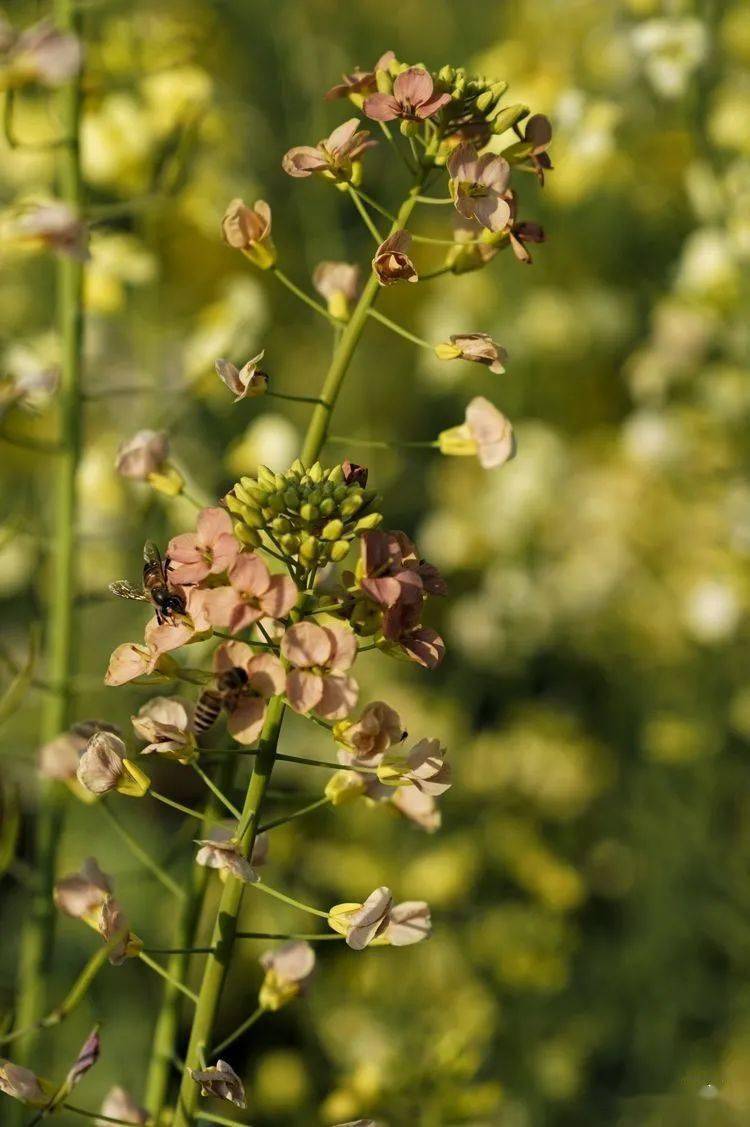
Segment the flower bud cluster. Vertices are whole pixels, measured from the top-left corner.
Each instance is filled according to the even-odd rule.
[[[280,547],[285,555],[299,560],[305,567],[322,566],[330,562],[341,562],[349,552],[353,538],[381,524],[382,515],[372,508],[378,496],[366,488],[361,476],[341,464],[325,469],[317,462],[309,468],[297,459],[286,473],[275,473],[263,465],[259,468],[255,477],[243,477],[223,499],[233,518],[235,535],[241,543],[256,547],[263,543],[263,536]]]

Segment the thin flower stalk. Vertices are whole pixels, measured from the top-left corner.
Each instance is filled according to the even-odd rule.
[[[57,267],[57,298],[61,351],[61,368],[59,394],[59,452],[55,465],[53,499],[53,571],[47,624],[48,678],[58,691],[45,695],[40,734],[43,742],[53,739],[70,724],[74,649],[73,618],[74,613],[77,507],[76,480],[81,450],[81,398],[83,334],[83,263],[79,257],[60,255]],[[35,841],[36,862],[32,901],[22,935],[19,971],[18,1019],[21,1026],[32,1026],[36,1015],[44,1006],[44,989],[54,941],[55,914],[52,896],[57,845],[61,835],[64,807],[64,790],[53,780],[41,781]],[[58,159],[59,198],[77,214],[82,211],[83,195],[79,145],[82,96],[81,73],[62,86],[59,96],[59,115],[63,136]],[[58,28],[80,36],[81,26],[80,10],[73,0],[55,0],[54,15]],[[30,1059],[35,1035],[32,1031],[19,1045],[18,1059]]]

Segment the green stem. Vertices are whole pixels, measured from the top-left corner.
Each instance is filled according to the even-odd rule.
[[[265,395],[275,398],[290,401],[316,405],[322,401],[317,397],[313,397],[282,393],[274,391],[266,391]]]
[[[278,267],[274,267],[271,272],[282,284],[300,300],[317,313],[325,318],[334,325],[338,325],[338,320],[321,304],[307,294],[282,272]]]
[[[98,1122],[119,1125],[122,1127],[133,1127],[132,1119],[127,1121],[104,1115],[100,1112],[96,1112],[67,1103],[63,1103],[62,1107],[73,1114],[89,1119],[97,1120]],[[238,1127],[235,1123],[233,1127]]]
[[[137,957],[148,967],[182,993],[197,1005],[198,1001],[198,996],[180,981],[172,976],[169,970],[163,967],[141,949]]]
[[[280,933],[258,932],[237,932],[235,938],[240,939],[289,940],[319,941],[340,940],[344,939],[345,937],[336,933],[327,934],[315,933]]]
[[[206,960],[187,1051],[173,1127],[191,1127],[195,1120],[200,1089],[189,1073],[199,1067],[201,1059],[208,1049],[226,975],[231,958],[239,911],[245,885],[230,876],[224,885],[210,945],[215,949]],[[284,706],[282,698],[276,697],[269,703],[259,748],[248,788],[241,820],[249,829],[238,845],[245,857],[250,857],[255,840],[262,802],[270,779],[283,720]]]
[[[422,282],[445,275],[445,274],[453,272],[453,265],[444,265],[431,271],[425,272],[419,274],[419,282]]]
[[[370,234],[378,245],[383,242],[383,237],[372,220],[358,193],[351,185],[347,185],[347,191]]]
[[[155,1122],[159,1121],[167,1099],[181,1015],[181,993],[171,981],[166,983],[154,1031],[145,1095],[146,1105]],[[206,867],[193,865],[190,887],[181,907],[174,935],[174,950],[162,952],[171,955],[166,967],[172,979],[184,982],[189,968],[189,955],[199,951],[189,946],[194,940],[211,872]],[[219,779],[221,786],[230,786],[234,775],[234,764],[230,761],[220,765]],[[211,797],[206,805],[205,815],[212,816],[216,811],[216,801]],[[211,953],[211,947],[200,953]]]
[[[307,465],[314,464],[326,440],[331,416],[355,350],[367,322],[369,311],[376,301],[380,288],[377,276],[372,272],[369,278],[350,319],[343,329],[324,382],[320,397],[322,402],[314,409],[301,454],[301,460]],[[400,208],[390,233],[405,226],[415,205],[421,185],[421,180],[412,190]]]
[[[437,448],[440,444],[435,440],[400,442],[364,439],[357,436],[330,436],[327,442],[343,445],[356,445],[376,449],[390,449],[411,448],[418,449]]]
[[[183,899],[185,895],[184,891],[170,875],[166,873],[125,827],[113,810],[105,800],[99,803],[100,808],[104,813],[119,835],[125,842],[132,853],[153,875],[166,889],[179,899]]]
[[[412,333],[408,330],[397,324],[375,309],[372,308],[368,311],[368,315],[393,332],[416,345],[432,352],[434,351],[433,346],[428,342]]]
[[[194,760],[190,765],[217,799],[238,821],[242,817],[241,813],[237,808],[226,796],[221,789],[200,767]]]
[[[417,202],[424,204],[441,205],[450,205],[455,203],[451,196],[438,198],[422,195],[417,196]]]
[[[328,913],[305,904],[286,894],[274,889],[260,881],[257,881],[248,887],[259,890],[284,903],[308,914],[324,919],[328,920]]]
[[[71,715],[71,669],[74,655],[73,614],[75,597],[76,525],[77,520],[76,479],[81,447],[80,395],[82,372],[83,314],[83,264],[71,256],[60,256],[57,271],[57,296],[61,353],[61,371],[59,397],[60,436],[64,446],[55,464],[52,505],[54,556],[48,616],[48,679],[62,690],[45,697],[40,732],[41,743],[53,739],[69,726]],[[20,946],[18,1024],[30,1026],[44,1005],[45,985],[54,942],[55,914],[52,894],[57,846],[62,833],[64,788],[51,779],[41,784],[36,823],[34,887]],[[65,141],[59,152],[59,197],[79,214],[83,205],[79,145],[82,91],[80,74],[61,89],[59,96],[60,119]],[[54,0],[54,20],[59,29],[80,35],[80,18],[73,0]],[[21,1060],[32,1059],[34,1034],[23,1038],[18,1052]]]
[[[88,961],[63,1001],[47,1015],[36,1022],[30,1027],[18,1029],[0,1038],[0,1045],[9,1044],[31,1033],[55,1026],[64,1020],[79,1004],[85,996],[92,982],[101,969],[106,965],[111,949],[121,941],[119,936],[113,941],[98,948]]]
[[[211,822],[217,821],[215,816],[208,814],[182,804],[152,789],[148,792],[151,797],[166,805],[200,821]]]
[[[273,829],[307,814],[323,806],[328,804],[330,800],[325,796],[308,805],[292,813],[264,824],[259,828],[259,832],[265,832]],[[328,763],[323,765],[330,766]]]
[[[237,1040],[259,1020],[262,1015],[266,1012],[264,1007],[258,1006],[254,1012],[239,1026],[227,1037],[219,1043],[211,1048],[208,1055],[214,1057],[227,1048]]]
[[[351,191],[355,193],[358,197],[392,223],[396,222],[396,216],[385,208],[377,201],[370,196],[361,189],[350,184],[349,187]]]

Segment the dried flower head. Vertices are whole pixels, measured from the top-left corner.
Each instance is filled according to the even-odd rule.
[[[319,142],[317,146],[298,146],[291,149],[283,156],[282,165],[285,172],[295,178],[309,177],[314,173],[322,174],[332,179],[349,182],[354,174],[354,165],[365,151],[378,143],[370,138],[369,130],[359,130],[359,118],[352,118],[337,127],[330,135]]]
[[[140,939],[129,930],[128,922],[120,905],[114,898],[111,880],[100,868],[94,858],[88,858],[82,866],[80,872],[60,879],[55,883],[53,894],[55,905],[65,914],[73,918],[80,919],[99,933],[111,946],[108,957],[111,964],[118,965],[127,958],[137,955],[143,946]]]
[[[510,165],[504,157],[489,153],[479,156],[474,146],[468,143],[460,145],[448,158],[449,189],[457,211],[466,219],[473,220],[493,232],[503,231],[511,218],[511,209],[506,196],[510,179]]]
[[[348,715],[356,704],[358,693],[357,683],[345,673],[353,665],[357,651],[356,637],[344,627],[324,627],[309,621],[303,621],[287,629],[281,643],[281,656],[293,667],[286,676],[286,693],[290,706],[299,713],[315,712],[324,718],[341,719]]]
[[[231,518],[225,510],[220,508],[205,508],[198,514],[195,533],[184,533],[172,538],[169,542],[167,550],[170,580],[175,584],[186,585],[197,584],[211,575],[217,575],[227,571],[235,561],[240,551],[240,546],[234,536]]]
[[[507,351],[484,332],[471,334],[455,334],[450,336],[449,341],[439,344],[435,348],[435,352],[439,359],[448,360],[457,359],[484,364],[495,374],[501,374],[505,372],[504,364],[507,359]]]
[[[126,758],[126,747],[123,740],[113,733],[100,731],[94,734],[89,740],[80,760],[77,771],[77,777],[82,786],[97,796],[103,795],[112,790],[133,797],[144,797],[150,786],[150,779],[131,761]]]
[[[488,469],[502,465],[515,455],[516,449],[512,425],[498,409],[484,397],[475,397],[467,406],[464,424],[442,432],[438,437],[441,454],[467,456],[476,455],[482,467]]]
[[[363,71],[357,67],[351,74],[341,76],[343,80],[341,84],[334,85],[325,95],[326,100],[333,100],[344,97],[349,97],[353,100],[361,102],[361,95],[373,93],[377,90],[377,71],[385,71],[395,60],[394,51],[387,51],[380,57],[371,71]]]
[[[169,457],[169,442],[166,432],[145,429],[138,432],[131,438],[123,442],[119,447],[116,460],[116,470],[121,476],[140,481],[148,481],[152,474],[162,473]]]
[[[373,268],[381,285],[386,286],[401,281],[416,283],[418,279],[417,271],[408,253],[411,246],[411,236],[406,230],[398,230],[388,237],[378,248],[372,261]]]
[[[388,887],[382,886],[373,891],[363,904],[342,904],[334,906],[329,912],[328,921],[333,930],[345,936],[347,945],[354,950],[362,950],[385,932],[388,926],[392,904],[392,896]]]
[[[338,752],[339,761],[345,764],[371,766],[376,765],[382,757],[392,746],[401,742],[405,737],[402,723],[397,712],[384,702],[376,701],[367,705],[356,722],[340,721],[334,728],[334,735],[337,741],[344,745]]]
[[[141,755],[156,753],[184,764],[190,762],[197,754],[195,736],[192,729],[193,707],[191,703],[177,698],[154,697],[143,705],[135,716],[130,717],[133,727],[138,736],[147,741],[147,746],[141,750]]]
[[[270,269],[276,264],[276,249],[271,236],[272,216],[270,206],[263,200],[257,200],[251,209],[242,199],[236,198],[230,202],[223,217],[221,226],[223,238],[226,244],[233,248],[241,250],[255,265],[262,269]]]
[[[239,369],[232,363],[225,359],[218,359],[215,363],[215,369],[220,379],[233,393],[235,397],[235,402],[248,398],[261,396],[267,391],[269,380],[268,375],[259,369],[258,365],[264,355],[263,350],[247,362]]]
[[[102,1103],[100,1111],[102,1116],[134,1124],[138,1127],[145,1127],[148,1121],[148,1112],[138,1105],[130,1093],[120,1086],[114,1086],[109,1090]],[[97,1121],[98,1127],[107,1127],[106,1119],[101,1119]]]
[[[358,265],[335,261],[321,261],[315,268],[312,279],[314,287],[320,295],[326,299],[329,312],[333,316],[343,320],[348,317],[350,303],[356,299],[359,287],[360,271]]]
[[[553,166],[547,150],[552,140],[552,127],[548,118],[541,114],[535,114],[528,118],[522,134],[522,142],[527,146],[531,146],[528,155],[541,185],[544,186],[544,177],[545,171],[552,170]]]
[[[399,118],[408,121],[420,122],[432,116],[451,100],[450,93],[435,94],[433,79],[425,69],[420,67],[411,67],[399,74],[394,81],[392,93],[375,93],[366,98],[364,104],[364,112],[371,119],[384,122]]]
[[[200,1087],[202,1096],[212,1096],[229,1102],[240,1108],[244,1109],[246,1105],[245,1091],[241,1080],[228,1063],[222,1060],[218,1060],[215,1066],[210,1066],[201,1070],[190,1070],[191,1077]]]
[[[276,1011],[303,991],[314,971],[316,958],[313,948],[306,941],[291,941],[273,951],[266,951],[260,958],[260,962],[266,973],[265,977],[260,989],[259,1002],[264,1009]]]

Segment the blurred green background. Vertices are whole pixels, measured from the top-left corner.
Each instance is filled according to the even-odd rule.
[[[432,903],[436,935],[428,945],[355,955],[326,944],[310,996],[267,1019],[233,1049],[232,1063],[246,1081],[253,1124],[330,1124],[370,1114],[392,1126],[707,1127],[750,1123],[750,712],[747,557],[750,552],[748,259],[750,255],[750,9],[744,1],[588,0],[337,2],[302,0],[85,4],[89,60],[82,152],[94,223],[88,287],[86,446],[80,478],[79,714],[127,724],[149,690],[100,685],[110,649],[140,633],[141,611],[106,596],[110,579],[137,574],[141,541],[191,527],[192,510],[116,478],[115,447],[140,426],[168,425],[176,458],[202,495],[214,498],[261,461],[281,469],[296,455],[307,408],[253,399],[235,407],[211,370],[218,355],[241,362],[265,347],[264,366],[279,390],[316,395],[331,345],[325,325],[219,241],[219,219],[231,196],[270,201],[282,268],[303,286],[320,258],[368,262],[369,238],[346,200],[322,181],[291,181],[279,166],[287,147],[316,141],[350,113],[346,103],[325,104],[321,94],[355,63],[369,64],[385,49],[436,68],[448,62],[510,81],[509,96],[552,118],[554,168],[542,193],[529,176],[523,214],[543,222],[548,238],[527,269],[503,253],[485,270],[388,292],[380,308],[432,341],[458,331],[486,330],[509,349],[508,375],[432,360],[373,323],[352,368],[333,430],[357,438],[429,439],[460,420],[469,397],[485,394],[514,421],[519,456],[497,472],[426,451],[382,452],[346,447],[383,494],[387,526],[406,529],[451,583],[439,625],[449,648],[444,666],[432,676],[368,654],[358,665],[364,700],[382,697],[398,708],[412,733],[442,737],[455,774],[436,835],[360,805],[317,814],[274,834],[268,880],[315,904],[355,899],[380,883]],[[19,660],[46,598],[50,465],[43,457],[3,444],[0,542],[3,651]],[[88,1005],[43,1041],[38,1071],[63,1072],[94,1015],[104,1015],[104,1058],[80,1092],[92,1108],[112,1082],[140,1093],[159,990],[142,966],[127,964],[98,978]],[[11,376],[56,363],[51,259],[3,245],[0,263],[0,363]],[[171,922],[160,891],[134,867],[97,811],[71,802],[59,865],[69,873],[92,851],[111,873],[138,934],[167,943]],[[20,784],[28,822],[33,816],[39,692],[34,689],[2,728],[2,779]],[[22,852],[1,883],[0,1005],[11,1008],[26,869]],[[51,188],[54,157],[1,150],[0,202],[4,208]],[[127,822],[160,857],[177,845],[187,866],[191,836],[169,812],[132,806]],[[246,943],[234,966],[222,1021],[229,1032],[253,1005],[260,977],[255,944]],[[60,996],[96,942],[84,927],[61,921],[52,996]],[[46,96],[23,96],[15,123],[22,138],[41,142],[55,131]],[[385,152],[367,161],[366,189],[392,207],[404,177]],[[51,436],[54,410],[8,414],[7,434]],[[159,765],[160,788],[189,801],[199,795],[181,768]],[[297,920],[248,893],[253,926],[280,928]],[[279,811],[287,788],[318,794],[326,778],[279,769]],[[292,723],[287,750],[330,751]],[[25,25],[44,12],[28,1],[5,6],[10,20]],[[420,230],[445,236],[443,208],[424,208]],[[140,395],[95,399],[101,390],[134,383]],[[170,197],[116,209],[167,183]]]

